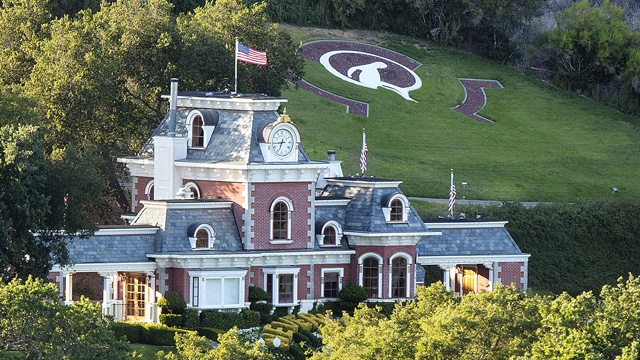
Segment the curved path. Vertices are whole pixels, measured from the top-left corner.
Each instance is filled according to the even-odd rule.
[[[460,81],[465,91],[465,97],[461,104],[454,106],[453,109],[475,120],[485,124],[493,124],[493,121],[477,114],[486,104],[487,100],[486,94],[484,90],[486,88],[494,88],[501,89],[504,87],[496,80],[468,79],[462,78],[457,79]]]

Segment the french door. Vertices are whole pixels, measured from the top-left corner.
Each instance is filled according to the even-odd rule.
[[[147,278],[145,274],[127,274],[126,279],[126,319],[134,321],[145,321],[145,306],[146,302]]]

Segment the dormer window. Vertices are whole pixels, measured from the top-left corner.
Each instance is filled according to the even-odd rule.
[[[201,193],[199,188],[197,184],[193,182],[189,182],[184,185],[184,187],[187,189],[193,194],[193,199],[200,199],[201,197]]]
[[[201,115],[197,115],[193,118],[192,125],[191,134],[192,134],[191,138],[192,148],[200,148],[204,147],[204,136],[203,121]]]
[[[201,109],[197,110],[193,110],[188,114],[186,122],[188,144],[188,148],[202,150],[206,148],[218,122],[219,116],[218,112],[206,109]]]
[[[147,196],[147,200],[154,200],[154,180],[152,180],[148,182],[145,188],[145,195]]]
[[[319,237],[319,242],[321,246],[340,246],[340,240],[342,237],[342,230],[340,224],[333,220],[325,223],[322,228]]]
[[[210,225],[206,224],[191,224],[188,229],[188,234],[191,248],[195,250],[210,249],[213,247],[213,243],[215,239],[215,233],[213,229]]]
[[[293,208],[291,201],[285,197],[279,197],[274,200],[271,206],[271,244],[287,244],[291,243],[291,215]]]
[[[397,199],[395,199],[391,201],[390,208],[390,221],[393,222],[402,222],[403,220],[404,206],[401,200]]]
[[[406,223],[408,220],[408,215],[410,211],[409,201],[404,194],[398,193],[388,198],[388,200],[383,198],[383,205],[382,209],[387,223]]]

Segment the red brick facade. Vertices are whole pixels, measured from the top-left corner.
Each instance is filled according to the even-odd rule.
[[[189,277],[188,270],[183,268],[166,268],[167,282],[169,286],[169,290],[175,291],[181,294],[187,303],[190,303],[190,290]]]
[[[257,183],[252,185],[251,197],[254,201],[251,206],[254,211],[252,215],[253,226],[250,228],[254,235],[252,242],[255,249],[299,249],[308,248],[310,240],[309,234],[311,215],[310,210],[311,204],[309,198],[312,194],[309,188],[310,183],[281,183]],[[278,245],[270,243],[271,238],[271,207],[275,199],[282,196],[285,197],[291,201],[293,208],[291,215],[291,231],[290,238],[293,242],[290,244],[282,244]]]
[[[405,253],[411,256],[412,259],[409,274],[409,280],[410,284],[413,284],[415,280],[415,272],[416,250],[415,246],[410,246],[386,246],[382,247],[370,246],[360,246],[356,247],[356,253],[351,265],[351,282],[358,284],[360,271],[359,260],[361,256],[367,253],[375,253],[383,257],[382,276],[382,298],[389,298],[389,277],[391,265],[390,264],[390,257],[398,253]],[[410,296],[415,295],[415,290],[412,285],[410,288]]]
[[[132,196],[132,204],[134,204],[133,208],[134,212],[139,212],[142,208],[141,200],[149,200],[148,196],[145,194],[145,190],[148,183],[154,179],[151,177],[137,177],[137,181],[134,181],[134,185],[136,192]]]
[[[183,185],[189,182],[195,183],[199,188],[201,198],[210,199],[224,199],[233,202],[232,209],[238,230],[242,239],[245,236],[242,230],[244,224],[243,215],[245,210],[244,207],[246,194],[245,192],[246,184],[237,182],[204,181],[198,181],[186,179],[183,181]]]
[[[513,284],[519,289],[524,290],[524,284],[523,282],[525,274],[522,270],[524,263],[522,262],[509,262],[507,263],[499,263],[500,271],[496,275],[500,280],[501,283],[507,286]]]

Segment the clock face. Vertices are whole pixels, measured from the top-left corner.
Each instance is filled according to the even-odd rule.
[[[272,137],[272,141],[271,143],[272,149],[277,156],[283,157],[289,154],[293,151],[294,145],[294,137],[293,133],[289,130],[285,128],[277,129]]]

